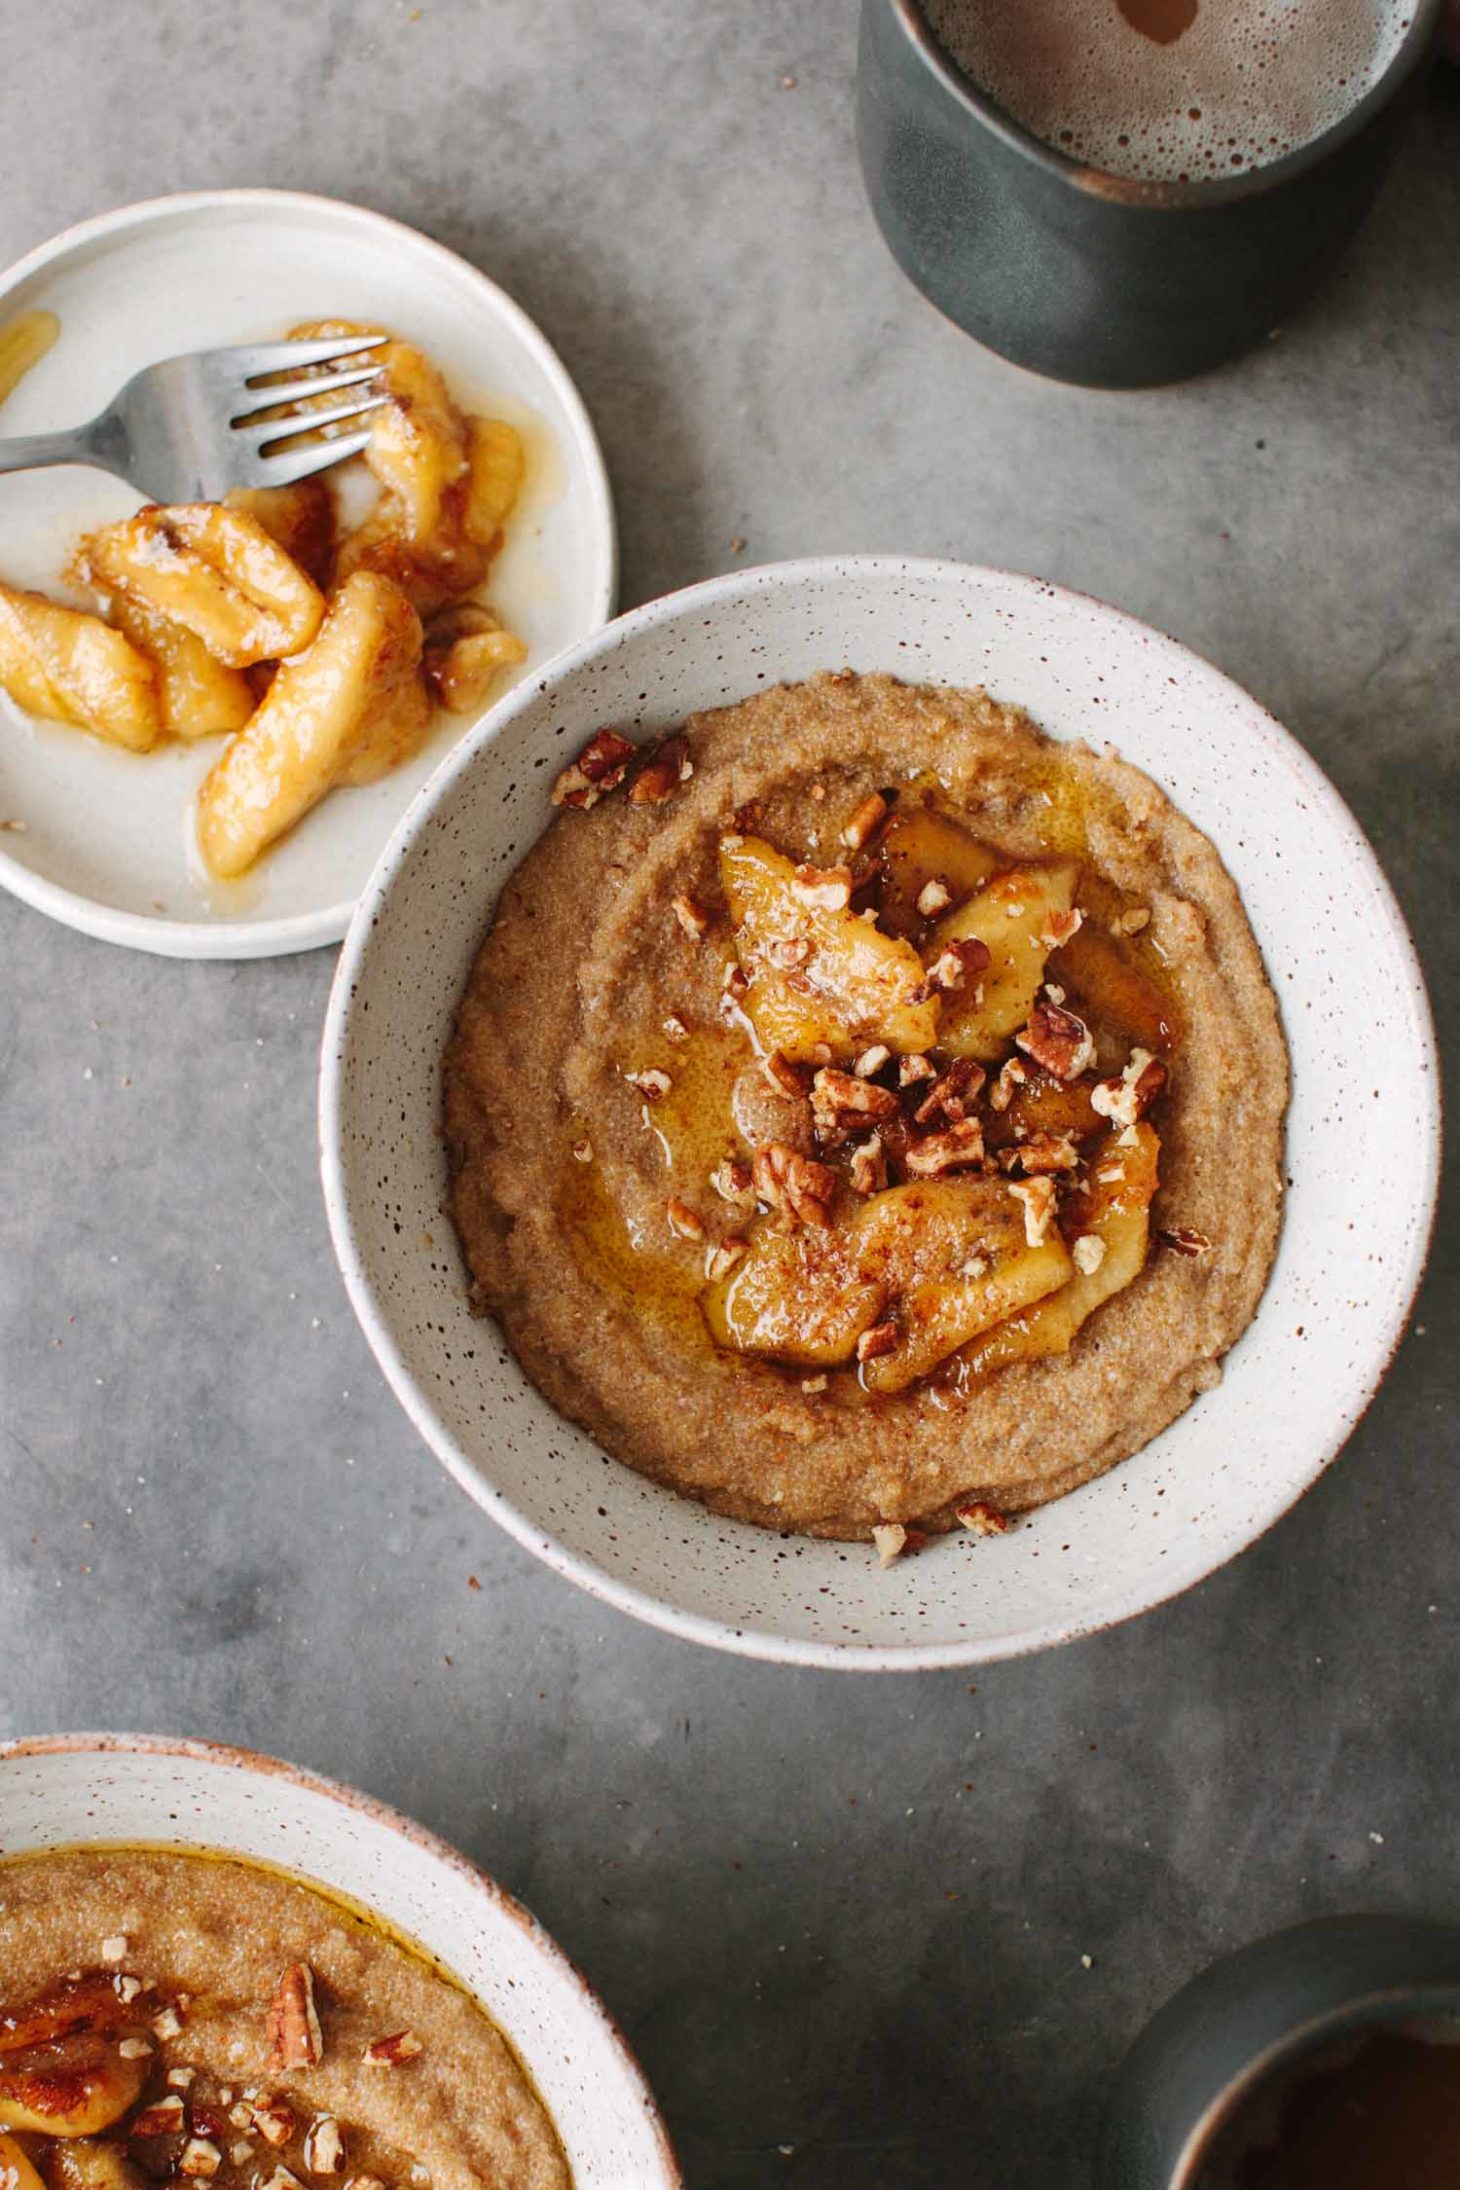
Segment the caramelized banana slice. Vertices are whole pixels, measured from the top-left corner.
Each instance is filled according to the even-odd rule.
[[[474,417],[468,419],[469,464],[461,507],[461,526],[468,538],[486,548],[494,550],[520,492],[525,470],[525,454],[521,437],[513,426],[502,420]]]
[[[765,1048],[797,1061],[811,1061],[823,1046],[837,1062],[846,1062],[870,1043],[884,1043],[897,1053],[925,1052],[938,1040],[938,998],[927,996],[924,969],[910,943],[884,934],[850,910],[847,871],[800,869],[763,839],[749,836],[725,838],[720,853],[721,876],[735,927],[737,954],[752,982],[744,1006]]]
[[[246,676],[219,663],[196,634],[167,617],[146,602],[118,592],[113,599],[113,614],[118,630],[155,666],[161,722],[165,734],[187,740],[240,729],[254,710],[254,697]]]
[[[322,590],[331,582],[335,551],[336,524],[334,498],[324,478],[316,476],[284,486],[233,490],[225,498],[226,506],[254,519]]]
[[[83,544],[82,561],[92,583],[104,591],[126,593],[195,633],[220,663],[235,669],[288,655],[307,645],[319,628],[325,606],[318,588],[255,518],[220,504],[148,505],[128,519],[102,529]]]
[[[0,685],[27,713],[77,727],[137,752],[154,746],[163,729],[156,670],[145,655],[98,617],[66,608],[39,595],[0,586]]]
[[[367,749],[384,713],[401,702],[402,690],[418,682],[422,639],[420,620],[399,590],[383,577],[359,571],[333,597],[318,636],[304,654],[282,664],[256,714],[231,743],[199,789],[197,815],[199,848],[211,872],[224,879],[242,874],[262,852],[341,780]]]
[[[980,1379],[1015,1362],[1067,1351],[1080,1328],[1101,1304],[1129,1285],[1143,1268],[1147,1253],[1150,1204],[1158,1186],[1159,1139],[1153,1128],[1143,1122],[1130,1129],[1131,1139],[1114,1132],[1090,1157],[1088,1186],[1070,1201],[1062,1221],[1072,1252],[1074,1274],[1060,1292],[993,1330],[964,1357],[969,1378]]]
[[[130,2027],[111,1981],[99,1975],[70,1982],[0,2018],[0,2128],[65,2137],[90,2137],[120,2119],[135,2101],[145,2082],[153,2049]]]
[[[877,1284],[861,1282],[847,1236],[819,1229],[787,1234],[764,1220],[754,1228],[748,1251],[729,1275],[706,1292],[701,1305],[712,1337],[722,1347],[799,1367],[826,1368],[850,1361],[859,1336],[877,1321],[883,1297]]]
[[[360,786],[374,782],[418,751],[429,730],[432,712],[431,695],[423,677],[418,674],[387,694],[367,715],[356,748],[337,779],[343,786]]]
[[[875,845],[884,863],[886,879],[881,895],[881,924],[890,934],[911,936],[925,931],[928,917],[920,904],[931,885],[945,909],[958,906],[976,892],[999,866],[998,857],[965,828],[930,805],[898,806]]]
[[[117,2145],[107,2140],[87,2138],[59,2143],[46,2157],[49,2190],[148,2190],[148,2178]],[[0,2186],[3,2186],[3,2169],[0,2169]]]
[[[394,504],[400,534],[413,543],[427,542],[438,532],[446,491],[465,477],[471,460],[467,422],[452,399],[439,371],[419,349],[394,337],[369,357],[378,369],[381,389],[393,399],[373,415],[365,460]],[[339,320],[294,327],[289,339],[344,338],[387,331]]]
[[[503,668],[517,665],[526,658],[527,648],[519,638],[504,629],[490,612],[476,603],[464,603],[439,612],[428,624],[423,661],[426,679],[439,703],[452,713],[471,714],[483,708],[488,691]]]
[[[999,1054],[1015,1031],[1026,1022],[1042,981],[1046,959],[1056,943],[1051,917],[1069,912],[1080,870],[1073,861],[1055,861],[1015,867],[995,876],[965,904],[939,922],[927,947],[930,958],[955,941],[976,940],[988,947],[992,960],[977,982],[945,1003],[939,1039],[950,1054],[988,1061]]]
[[[44,2181],[24,2150],[13,2137],[0,2131],[0,2190],[48,2190]]]

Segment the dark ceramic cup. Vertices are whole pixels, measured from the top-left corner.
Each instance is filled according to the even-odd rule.
[[[1438,34],[1442,0],[1416,0],[1409,28],[1386,74],[1339,123],[1282,160],[1223,179],[1183,184],[1119,179],[1065,157],[1013,121],[943,54],[914,0],[863,0],[857,110],[861,160],[873,211],[895,258],[918,287],[958,325],[1013,362],[1060,380],[1109,388],[1133,388],[1183,379],[1215,366],[1268,336],[1300,306],[1347,247],[1385,176],[1417,98]]]
[[[1315,2047],[1393,2022],[1460,2021],[1460,1926],[1421,1919],[1355,1915],[1304,1924],[1253,1944],[1200,1974],[1158,2013],[1127,2054],[1112,2090],[1094,2175],[1095,2190],[1198,2190],[1204,2165],[1223,2129],[1259,2083]]]

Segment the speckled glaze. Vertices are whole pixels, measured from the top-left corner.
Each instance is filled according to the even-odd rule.
[[[1420,1277],[1433,1212],[1439,1140],[1435,1042],[1421,974],[1395,901],[1355,821],[1303,750],[1240,688],[1166,637],[1109,607],[1034,579],[944,563],[864,556],[767,566],[676,593],[624,617],[509,697],[424,787],[381,860],[346,939],[325,1028],[320,1097],[323,1180],[334,1243],[357,1315],[394,1389],[425,1439],[480,1504],[549,1565],[622,1608],[696,1641],[788,1662],[885,1670],[978,1662],[1050,1645],[1148,1609],[1209,1573],[1270,1526],[1341,1448],[1385,1373]],[[463,1273],[443,1204],[439,1064],[452,1013],[502,881],[547,821],[552,774],[600,724],[645,736],[761,687],[840,666],[972,686],[1021,703],[1054,735],[1110,743],[1151,774],[1217,843],[1243,894],[1283,1011],[1294,1071],[1286,1228],[1258,1320],[1228,1359],[1224,1380],[1139,1455],[996,1540],[946,1539],[882,1572],[867,1547],[789,1538],[717,1518],[634,1475],[553,1413],[519,1371],[493,1323],[467,1315]]]
[[[269,1757],[201,1742],[118,1734],[74,1734],[0,1744],[0,1857],[60,1846],[143,1843],[229,1852],[282,1866],[379,1914],[424,1949],[476,1996],[515,2048],[549,2109],[570,2161],[576,2190],[684,2190],[662,2121],[629,2048],[582,1977],[524,1909],[448,1844],[382,1803]]]

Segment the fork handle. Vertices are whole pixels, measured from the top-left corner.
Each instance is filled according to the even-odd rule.
[[[0,439],[0,474],[55,466],[83,465],[112,471],[116,468],[96,436],[95,424],[71,430]]]

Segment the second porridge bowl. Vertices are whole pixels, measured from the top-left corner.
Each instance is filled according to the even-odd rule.
[[[1433,1205],[1438,1129],[1433,1037],[1415,954],[1376,861],[1346,808],[1300,747],[1245,692],[1161,634],[1088,599],[1028,578],[950,564],[852,557],[741,572],[643,607],[522,686],[425,788],[382,859],[345,946],[326,1025],[320,1116],[325,1196],[345,1282],[383,1368],[426,1441],[489,1512],[552,1566],[631,1613],[697,1640],[790,1662],[884,1669],[974,1662],[1055,1643],[1148,1608],[1190,1584],[1249,1543],[1308,1486],[1359,1419],[1401,1334],[1422,1263]],[[504,885],[553,817],[552,786],[594,735],[609,726],[632,746],[657,745],[689,716],[840,670],[894,677],[905,685],[984,688],[995,702],[1017,704],[1054,741],[1106,749],[1144,772],[1178,811],[1157,796],[1155,823],[1176,916],[1214,938],[1205,954],[1220,966],[1204,993],[1239,998],[1227,976],[1244,954],[1259,998],[1250,1021],[1273,1023],[1252,938],[1279,1008],[1293,1072],[1278,1256],[1255,1319],[1244,1331],[1251,1299],[1217,1336],[1221,1379],[1179,1412],[1149,1392],[1133,1394],[1132,1419],[1160,1429],[1134,1456],[984,1542],[979,1504],[972,1523],[921,1545],[795,1535],[709,1511],[630,1470],[562,1416],[529,1380],[492,1320],[471,1315],[464,1265],[444,1205],[448,1189],[441,1064],[466,982]],[[943,931],[962,961],[947,976],[956,989],[964,974],[979,974],[972,1002],[935,1004],[936,1052],[994,1060],[1029,1012],[1017,1039],[1043,1072],[1045,1038],[1070,1033],[1038,1013],[1056,1007],[1064,990],[1049,986],[1033,1012],[1034,985],[1004,1029],[988,1025],[985,983],[1000,997],[1000,956],[991,961],[979,936],[994,911],[1008,914],[1009,869],[992,859],[936,926],[942,881],[914,915],[895,893],[919,869],[913,835],[896,836],[911,801],[930,795],[922,771],[972,753],[965,782],[997,809],[1000,771],[1017,773],[1024,732],[977,704],[936,702],[931,732],[918,699],[879,702],[871,766],[882,767],[884,721],[889,785],[904,782],[879,858],[884,877],[876,915],[885,930],[905,914],[931,980],[946,965]],[[855,782],[852,748],[866,725],[852,712],[838,718],[847,690],[812,704],[765,702],[780,712],[767,741],[765,707],[690,737],[700,742],[699,780],[684,794],[686,813],[713,816],[736,950],[753,984],[745,1005],[763,1039],[778,991],[776,969],[808,946],[772,938],[758,961],[745,957],[757,920],[775,929],[774,854],[736,813],[719,814],[723,761],[743,731],[772,754],[769,781],[777,781],[783,723],[822,754],[812,792],[839,833],[838,787]],[[567,999],[584,952],[613,924],[610,905],[601,920],[571,911],[572,901],[592,894],[593,859],[582,869],[537,863],[538,895],[516,889],[510,903],[533,948],[498,954],[498,977],[477,993],[473,1036],[487,1146],[505,1147],[513,1110],[543,1063],[503,1014],[545,1025],[556,1009],[554,959],[537,938],[556,938]],[[841,1203],[832,1245],[863,1259],[854,1266],[867,1297],[891,1282],[904,1307],[871,1334],[878,1357],[914,1329],[896,1229],[906,1207],[925,1230],[914,1237],[915,1269],[932,1209],[957,1230],[982,1195],[997,1239],[1010,1191],[1027,1211],[1028,1245],[1036,1242],[1035,1201],[1053,1191],[1036,1173],[1033,1149],[1000,1148],[1001,1125],[984,1114],[990,1150],[962,1150],[963,1183],[925,1182],[932,1142],[911,1094],[900,1095],[909,1187],[865,1203],[866,1226]],[[1270,1035],[1222,1051],[1215,1004],[1187,1055],[1186,1086],[1203,1074],[1223,1098],[1207,1113],[1195,1165],[1178,1150],[1201,1113],[1187,1106],[1172,1144],[1171,1182],[1242,1161],[1242,1133],[1271,1180],[1264,1264],[1277,1190],[1275,1120],[1282,1103],[1280,1044]],[[1034,864],[1011,872],[1034,876],[1048,898],[1058,866],[1046,859],[1040,815],[1057,812],[1070,782],[1108,773],[1140,807],[1148,794],[1096,760],[1037,762],[1028,790],[1002,809],[1009,827],[990,830],[1001,858]],[[1064,1430],[1053,1416],[1039,1465],[1048,1480],[1077,1481],[1090,1471],[1076,1447],[1084,1401],[1102,1407],[1109,1398],[1108,1365],[1145,1359],[1140,1374],[1165,1374],[1159,1344],[1142,1355],[1112,1339],[1102,1362],[1066,1356],[1072,1376]],[[1127,1103],[1117,1079],[1089,1089],[1093,1113],[1081,1127],[1056,1086],[1057,1111],[1033,1110],[1014,1138],[1041,1142],[1051,1162],[1070,1160],[1073,1135],[1091,1152],[1109,1146],[1121,1124],[1132,1147],[1148,1145],[1146,1124],[1133,1125],[1105,1103]],[[613,1396],[595,1403],[574,1317],[555,1304],[557,1361],[537,1372],[584,1419],[609,1419]],[[966,1313],[970,1286],[988,1293],[982,1314],[1009,1281],[1046,1290],[1057,1278],[1034,1270],[1013,1238],[959,1266],[960,1296],[949,1312]],[[636,886],[674,853],[674,808],[656,806],[647,771],[642,801],[622,826]],[[513,1239],[518,1267],[547,1281],[561,1242],[537,1206],[498,1224],[507,1206],[492,1185],[488,1224]],[[1075,1269],[1087,1272],[1082,1252],[1101,1244],[1075,1232],[1102,1230],[1099,1182],[1121,1174],[1093,1153],[1074,1188],[1059,1190]],[[737,1431],[736,1394],[750,1387],[717,1353],[708,1370],[730,1397],[718,1408],[691,1378],[680,1387],[703,1449]],[[911,1052],[929,1044],[911,1031],[926,1015],[911,988],[897,1012],[893,1062],[857,1059],[857,1070],[895,1087],[907,1067],[933,1070]],[[1123,935],[1126,915],[1107,887],[1116,866],[1098,856],[1088,917],[1102,936]],[[855,913],[817,910],[812,945],[819,995],[839,954],[828,930]],[[879,980],[920,976],[913,942],[875,944]],[[780,1386],[791,1407],[852,1405],[858,1396],[834,1380],[825,1395],[826,1378],[807,1378],[804,1400]],[[610,1060],[608,1102],[625,1078],[650,1106],[671,1082]],[[857,1375],[885,1408],[883,1394],[899,1391],[897,1360],[879,1360],[869,1350]],[[1053,897],[1039,913],[1027,947],[1047,948],[1070,916]],[[755,1240],[746,1267],[776,1287],[783,1249]],[[1167,1276],[1156,1289],[1180,1318],[1208,1295]],[[605,1008],[618,1042],[636,994],[609,981]],[[932,1407],[920,1409],[925,1458],[918,1465],[935,1473],[943,1458]],[[825,1222],[782,1195],[776,1223],[794,1233]],[[1025,1362],[1011,1372],[993,1355],[996,1401],[999,1374],[1023,1379],[1030,1393],[1053,1363]],[[877,1409],[841,1441],[878,1452]],[[505,1054],[523,1061],[517,1083],[493,1061],[493,1031],[500,1024]],[[644,1407],[626,1433],[646,1450],[660,1433]],[[817,1145],[825,1155],[846,1121],[820,1111]],[[975,1358],[975,1404],[983,1424],[998,1422]],[[758,1483],[781,1495],[778,1460],[761,1453]],[[1209,846],[1236,883],[1252,936],[1235,908]],[[839,1053],[821,1096],[846,1100]],[[603,842],[618,824],[594,815],[582,843]],[[669,1230],[694,1221],[682,1202],[667,1204]],[[1155,1224],[1173,1228],[1186,1213],[1157,1204]],[[1106,1311],[1133,1326],[1141,1309],[1112,1301]],[[910,1414],[897,1402],[884,1416],[899,1436]],[[814,1267],[816,1256],[784,1248],[788,1266]],[[716,1005],[707,990],[697,1024],[712,1024]],[[1200,1234],[1187,1234],[1186,1252],[1200,1255],[1210,1245]],[[588,1140],[572,1144],[579,1161],[598,1164]],[[530,1108],[517,1121],[518,1134],[537,1135]],[[1158,946],[1166,917],[1159,900],[1151,940]],[[706,1482],[726,1481],[717,1460],[701,1471]],[[830,830],[811,828],[802,843],[824,845]],[[990,928],[996,954],[1004,948],[1005,922]],[[1105,1223],[1114,1265],[1121,1233]],[[774,1433],[779,1401],[761,1412]],[[665,1033],[686,1040],[684,1026],[664,1021]],[[810,1041],[806,1024],[792,1025],[791,1039]],[[453,1117],[451,1144],[461,1147],[459,1111]],[[869,1193],[849,1174],[843,1193]],[[801,869],[797,887],[825,884]],[[824,1042],[804,1054],[830,1062]],[[567,813],[559,828],[577,828],[582,817]]]

